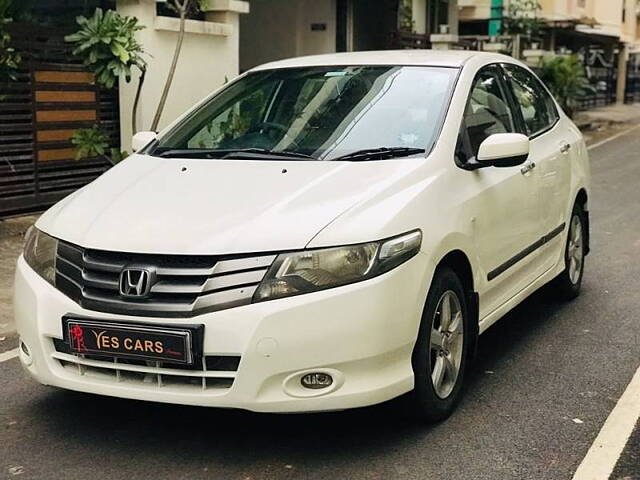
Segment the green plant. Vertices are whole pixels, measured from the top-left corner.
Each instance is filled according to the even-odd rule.
[[[104,133],[97,125],[90,128],[85,128],[76,130],[71,138],[71,142],[76,148],[76,160],[78,160],[89,157],[102,156],[106,156],[106,152],[109,147],[109,139],[106,133]]]
[[[126,151],[121,151],[120,149],[116,148],[112,148],[110,149],[111,155],[111,160],[112,164],[114,164],[118,163],[123,160],[129,156],[129,153]]]
[[[109,89],[114,86],[119,77],[123,77],[127,82],[131,81],[133,67],[137,67],[141,73],[133,106],[132,123],[133,132],[137,131],[136,125],[137,109],[139,97],[147,67],[142,46],[135,38],[135,33],[145,27],[138,25],[138,19],[131,17],[124,17],[112,10],[103,11],[98,7],[90,18],[79,16],[76,20],[80,28],[76,33],[66,36],[65,40],[75,44],[74,55],[80,56],[83,60],[84,65],[94,72],[97,83],[103,85]]]
[[[71,139],[71,143],[76,147],[76,160],[80,160],[84,158],[93,157],[102,157],[114,165],[128,156],[127,152],[122,152],[116,148],[109,148],[109,136],[96,125],[91,128],[77,129]]]
[[[0,84],[12,80],[17,80],[16,76],[17,70],[21,61],[21,56],[14,48],[10,46],[11,37],[7,30],[7,25],[13,21],[9,16],[9,9],[13,0],[0,0]]]
[[[539,35],[544,23],[538,16],[538,12],[541,8],[540,4],[535,0],[511,0],[508,6],[502,21],[502,33],[511,35],[520,34],[529,37],[534,37]]]
[[[415,32],[415,22],[412,17],[412,4],[411,0],[399,0],[398,5],[398,19],[399,29],[402,31],[411,32]]]
[[[79,31],[65,37],[65,40],[76,44],[73,54],[83,57],[84,65],[90,68],[96,75],[96,81],[108,88],[112,88],[120,76],[124,76],[127,82],[131,80],[131,67],[135,66],[142,70],[146,68],[142,47],[135,38],[135,32],[145,28],[137,24],[137,19],[132,17],[124,17],[112,10],[107,10],[104,14],[101,8],[97,8],[91,18],[80,16],[75,20],[81,27]]]
[[[595,93],[595,91],[587,79],[583,65],[578,56],[574,55],[568,56],[557,56],[543,59],[539,69],[540,78],[543,80],[569,117],[573,116],[578,98],[590,93]]]

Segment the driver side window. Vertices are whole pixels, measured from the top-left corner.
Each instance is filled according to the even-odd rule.
[[[516,132],[513,114],[509,105],[504,86],[500,76],[500,71],[495,67],[486,67],[476,75],[466,107],[464,115],[463,129],[461,133],[461,139],[467,154],[476,157],[480,144],[489,136],[496,133],[511,133]]]

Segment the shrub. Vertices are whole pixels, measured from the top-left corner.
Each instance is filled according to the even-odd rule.
[[[11,5],[11,0],[0,0],[0,83],[6,82],[10,80],[16,80],[16,73],[21,61],[21,56],[10,46],[11,38],[5,27],[13,21],[9,16],[9,9]]]
[[[141,72],[132,109],[132,130],[134,134],[137,130],[136,118],[140,94],[145,76],[147,64],[143,57],[144,53],[143,46],[135,39],[135,33],[145,28],[138,24],[138,19],[131,17],[124,17],[112,10],[107,10],[104,14],[101,8],[97,8],[91,18],[80,16],[75,19],[81,28],[74,34],[66,36],[65,40],[75,44],[74,55],[81,57],[85,66],[95,73],[97,83],[102,85],[109,89],[114,87],[119,77],[123,76],[128,83],[131,79],[133,66],[137,67]]]
[[[146,62],[143,57],[144,52],[142,47],[135,38],[135,32],[145,28],[137,24],[138,20],[132,17],[124,17],[112,10],[107,10],[105,14],[99,7],[89,19],[80,15],[76,20],[81,29],[76,33],[66,36],[65,40],[76,44],[73,54],[83,58],[83,63],[95,73],[97,82],[107,88],[111,89],[121,75],[129,82],[131,78],[131,69],[134,65],[142,71],[146,69]]]
[[[76,160],[79,160],[90,157],[102,157],[114,165],[128,156],[127,152],[124,152],[117,148],[109,148],[109,139],[107,134],[96,125],[91,128],[77,129],[71,139],[71,143],[76,147]]]
[[[544,24],[537,16],[537,14],[541,7],[536,0],[511,0],[507,8],[502,23],[503,33],[511,35],[518,34],[524,35],[530,37],[539,35],[540,31]]]
[[[572,117],[577,105],[577,99],[594,91],[586,77],[584,68],[579,58],[575,55],[569,56],[556,56],[544,59],[542,61],[539,71],[540,76],[567,114]]]

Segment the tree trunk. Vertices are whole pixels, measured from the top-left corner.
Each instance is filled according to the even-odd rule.
[[[137,113],[139,101],[140,96],[142,87],[145,79],[146,72],[146,68],[141,70],[141,74],[139,78],[135,97],[132,110],[132,133],[134,136],[137,132]]]
[[[185,33],[185,25],[186,15],[189,4],[189,0],[187,0],[181,5],[177,5],[180,16],[180,25],[178,38],[172,62],[162,93],[150,130],[152,131],[156,131],[165,105],[175,72]]]

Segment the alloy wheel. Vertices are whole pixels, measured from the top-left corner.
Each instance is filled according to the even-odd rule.
[[[567,249],[567,256],[569,279],[574,285],[578,283],[581,276],[583,265],[583,240],[582,223],[580,218],[578,215],[574,215],[571,220]]]
[[[464,339],[464,325],[462,309],[460,300],[454,291],[448,289],[440,298],[432,322],[430,339],[431,373],[431,378],[435,393],[439,398],[444,399],[448,397],[454,389],[461,367]]]

